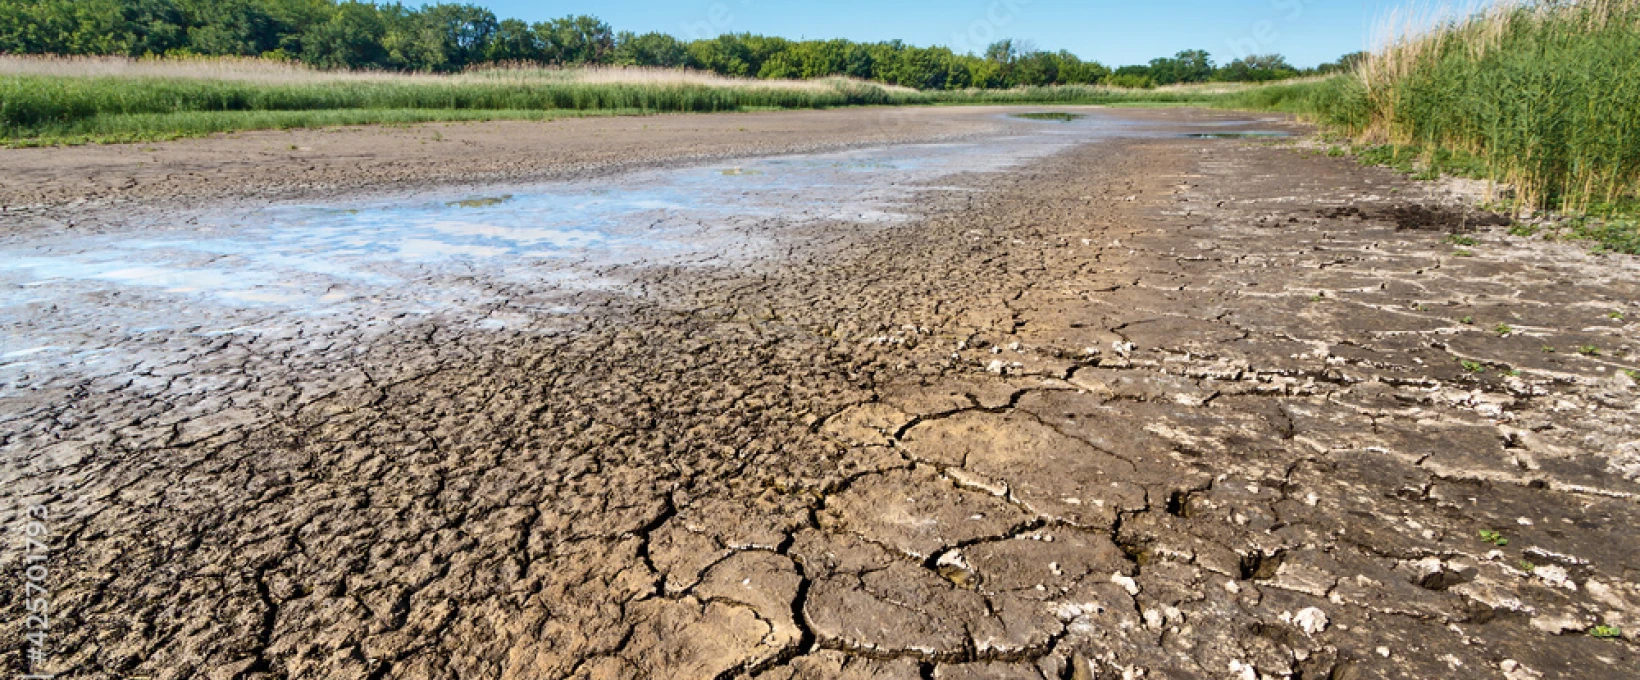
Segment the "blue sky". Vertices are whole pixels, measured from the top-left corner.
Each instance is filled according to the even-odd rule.
[[[470,0],[491,8],[497,15],[534,21],[572,14],[593,14],[620,30],[664,32],[688,38],[731,32],[748,32],[796,38],[842,38],[872,42],[898,38],[915,45],[945,45],[961,51],[981,52],[989,41],[1002,36],[1033,40],[1040,49],[1065,50],[1111,65],[1141,63],[1185,49],[1206,48],[1221,64],[1248,53],[1283,53],[1297,66],[1311,66],[1366,47],[1379,16],[1399,4],[1390,0],[1180,0],[1145,2],[1100,0],[809,0],[801,2],[766,0]]]

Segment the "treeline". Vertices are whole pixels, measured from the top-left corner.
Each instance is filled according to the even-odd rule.
[[[1337,61],[1306,69],[1300,69],[1293,66],[1279,54],[1246,56],[1219,67],[1208,52],[1199,50],[1181,51],[1173,57],[1153,59],[1148,65],[1125,66],[1115,70],[1106,82],[1112,85],[1134,88],[1147,88],[1166,85],[1217,82],[1272,82],[1304,76],[1328,75],[1352,70],[1366,58],[1366,53],[1360,52],[1346,55]]]
[[[992,45],[984,55],[958,54],[947,48],[908,46],[899,41],[866,44],[842,40],[790,40],[742,33],[686,42],[663,33],[616,32],[610,25],[590,16],[574,16],[531,24],[515,19],[500,20],[489,10],[470,4],[433,4],[415,8],[399,4],[328,0],[0,0],[0,53],[134,56],[163,55],[257,56],[302,62],[314,67],[434,72],[453,72],[488,63],[527,62],[569,66],[586,65],[688,67],[731,76],[772,79],[846,76],[926,90],[1094,84],[1142,87],[1209,80],[1271,81],[1301,74],[1278,56],[1249,58],[1215,69],[1206,52],[1193,52],[1115,71],[1070,53],[1037,50],[1028,43],[1005,40]]]

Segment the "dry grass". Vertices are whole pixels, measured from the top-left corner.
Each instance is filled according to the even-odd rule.
[[[297,63],[255,58],[228,57],[192,58],[135,58],[99,56],[0,55],[0,75],[58,77],[160,78],[173,79],[236,81],[275,84],[293,84],[332,81],[389,81],[407,79],[437,78],[432,76],[362,71],[319,71]]]
[[[1219,82],[1183,83],[1156,87],[1151,91],[1191,95],[1227,95],[1267,89],[1275,85],[1292,86],[1304,86],[1325,81],[1333,76],[1322,75],[1296,78],[1270,82]]]
[[[564,68],[525,63],[490,65],[457,74],[435,74],[377,71],[317,70],[298,63],[248,57],[137,58],[89,56],[68,56],[0,55],[0,76],[31,76],[69,78],[145,78],[217,81],[294,85],[330,82],[406,83],[421,84],[485,84],[519,86],[576,84],[728,87],[826,92],[851,79],[831,78],[816,80],[765,80],[728,77],[702,71],[668,68],[603,66]],[[877,83],[870,84],[886,91],[908,93],[916,90]]]
[[[0,56],[0,146],[161,139],[239,130],[429,120],[533,119],[604,113],[702,112],[871,106],[956,104],[1033,104],[1200,105],[1258,90],[1258,86],[1211,84],[1143,91],[1091,86],[1032,87],[1007,90],[923,91],[839,77],[805,81],[737,79],[703,72],[669,69],[608,67],[563,69],[527,64],[492,66],[451,75],[316,70],[285,62],[244,58],[128,59],[118,58]]]

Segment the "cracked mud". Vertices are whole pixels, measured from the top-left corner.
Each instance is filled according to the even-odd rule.
[[[51,507],[52,666],[62,677],[153,678],[1237,678],[1615,678],[1640,676],[1640,389],[1636,385],[1640,264],[1477,227],[1472,257],[1459,257],[1441,228],[1403,228],[1399,220],[1444,225],[1456,207],[1435,189],[1272,141],[1159,135],[1096,139],[996,171],[944,175],[899,207],[909,219],[760,221],[786,245],[736,261],[599,265],[634,285],[558,290],[551,312],[521,284],[503,284],[482,308],[514,322],[487,327],[453,313],[218,334],[156,331],[134,356],[56,371],[10,356],[0,399],[8,522],[30,504]],[[0,589],[5,670],[24,672],[21,560],[8,552]],[[1182,129],[1223,115],[1172,111],[1090,114]],[[32,308],[14,330],[51,326],[47,310]]]

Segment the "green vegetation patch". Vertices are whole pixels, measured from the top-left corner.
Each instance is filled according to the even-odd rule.
[[[399,125],[434,122],[464,122],[502,120],[544,121],[572,117],[643,114],[636,110],[572,111],[547,110],[367,109],[322,109],[302,111],[194,111],[170,113],[102,114],[70,122],[26,130],[0,128],[0,146],[22,147],[93,143],[124,143],[157,141],[249,130],[270,130],[380,124]]]
[[[453,201],[445,203],[446,207],[452,207],[468,209],[485,208],[503,204],[513,199],[511,194],[497,197],[485,197]]]
[[[1633,69],[1634,55],[1640,53],[1640,3],[1635,0],[1591,0],[1576,3],[1551,0],[1522,0],[1493,7],[1426,32],[1403,36],[1370,57],[1349,86],[1310,97],[1301,108],[1325,122],[1341,126],[1359,140],[1383,144],[1362,154],[1362,159],[1430,177],[1444,174],[1495,179],[1513,185],[1516,206],[1573,213],[1600,212],[1599,207],[1634,203],[1640,185],[1640,101],[1640,70]],[[1590,234],[1591,239],[1627,253],[1622,235]]]
[[[300,128],[385,123],[402,124],[439,121],[544,120],[575,116],[832,108],[854,106],[961,105],[1212,105],[1223,95],[1185,90],[1123,90],[1091,86],[1033,87],[998,90],[914,91],[855,81],[831,80],[794,87],[778,87],[750,81],[684,82],[584,82],[527,75],[511,78],[460,76],[387,76],[377,79],[335,80],[315,72],[311,77],[270,81],[147,77],[0,75],[0,146],[21,146],[162,140],[244,130]]]
[[[1570,222],[1564,236],[1574,239],[1593,242],[1597,252],[1607,252],[1640,255],[1640,220],[1629,218],[1604,218],[1580,217]]]
[[[1083,114],[1070,113],[1062,112],[1032,112],[1015,114],[1011,117],[1032,120],[1065,122],[1069,122],[1081,119],[1087,117]]]

